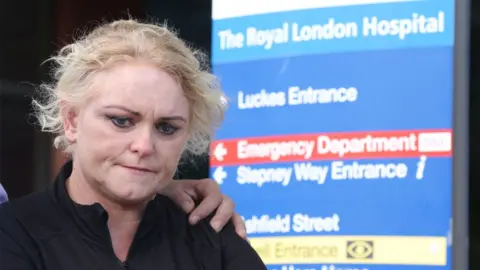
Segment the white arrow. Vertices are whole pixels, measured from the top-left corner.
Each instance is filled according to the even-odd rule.
[[[225,155],[228,153],[226,148],[225,148],[223,143],[219,143],[215,148],[214,151],[214,155],[217,160],[222,161],[223,161]]]
[[[227,176],[227,174],[223,169],[222,167],[217,167],[219,168],[216,168],[213,174],[213,180],[214,180],[219,184],[223,184],[224,181]]]

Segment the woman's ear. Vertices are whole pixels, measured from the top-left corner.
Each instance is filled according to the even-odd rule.
[[[78,112],[73,106],[63,101],[60,104],[61,111],[61,115],[63,119],[64,126],[64,132],[67,139],[70,143],[75,143],[77,140],[77,126]]]

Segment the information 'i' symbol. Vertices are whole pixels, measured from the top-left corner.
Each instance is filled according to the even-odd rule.
[[[419,162],[417,164],[416,179],[419,180],[423,179],[424,175],[424,172],[426,164],[427,157],[425,155],[421,155],[420,158]]]

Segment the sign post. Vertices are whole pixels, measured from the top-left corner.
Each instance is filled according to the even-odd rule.
[[[456,12],[468,12],[467,4],[457,4],[452,0],[424,1],[377,0],[313,1],[218,1],[213,2],[212,66],[231,102],[225,122],[212,145],[211,177],[221,185],[223,191],[237,202],[239,212],[245,220],[250,241],[270,269],[285,270],[307,269],[326,270],[366,269],[371,270],[396,270],[445,269],[466,270],[466,258],[457,257],[452,265],[452,236],[462,251],[466,235],[466,198],[461,198],[467,190],[466,158],[466,146],[466,111],[456,110],[467,107],[468,74],[467,53],[454,49],[454,43],[463,48],[468,40],[463,29],[455,28]],[[454,65],[462,65],[462,74],[454,78]],[[453,162],[455,155],[459,162]],[[453,180],[454,173],[459,179]]]

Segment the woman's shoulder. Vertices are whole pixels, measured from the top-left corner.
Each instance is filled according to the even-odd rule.
[[[58,210],[48,193],[48,188],[16,199],[13,199],[0,205],[0,230],[5,231],[11,234],[23,233],[27,233],[31,236],[41,238],[55,230],[62,224],[59,220],[61,216]]]
[[[167,209],[167,218],[172,226],[177,230],[181,230],[186,237],[186,242],[190,247],[197,260],[201,261],[203,265],[208,266],[207,269],[238,270],[247,268],[251,270],[262,270],[267,269],[265,265],[254,249],[250,245],[247,240],[241,238],[236,232],[232,221],[227,223],[220,232],[216,232],[210,224],[215,213],[201,220],[196,225],[191,225],[188,221],[188,215],[169,198],[163,196],[158,198],[159,202],[164,204]]]
[[[166,217],[167,221],[169,221],[169,223],[175,223],[176,227],[181,223],[183,226],[185,222],[188,221],[188,214],[172,200],[168,197],[163,195],[158,194],[155,198],[155,203],[158,207],[154,210],[157,211],[161,211],[162,213],[161,214]]]
[[[33,218],[36,216],[30,214],[34,213],[38,214],[44,212],[41,210],[46,208],[46,204],[48,204],[48,198],[46,190],[38,192],[32,193],[19,198],[13,199],[2,204],[0,204],[0,224],[4,223],[13,219],[19,219],[21,220],[26,219]]]
[[[164,226],[166,226],[168,231],[186,240],[187,243],[198,245],[215,249],[219,249],[221,245],[220,235],[216,233],[210,224],[213,215],[207,217],[201,220],[197,223],[193,225],[189,222],[189,214],[187,213],[173,201],[169,198],[162,195],[156,197],[157,204],[161,205],[161,207],[163,214]]]
[[[212,236],[211,233],[216,231],[210,226],[210,222],[213,217],[215,213],[212,213],[208,216],[204,218],[194,225],[190,224],[189,219],[189,214],[187,213],[171,199],[169,197],[162,195],[157,195],[156,199],[156,203],[162,206],[162,211],[163,211],[168,222],[173,226],[178,229],[193,231],[197,231],[208,236]],[[196,205],[198,206],[198,202]]]

